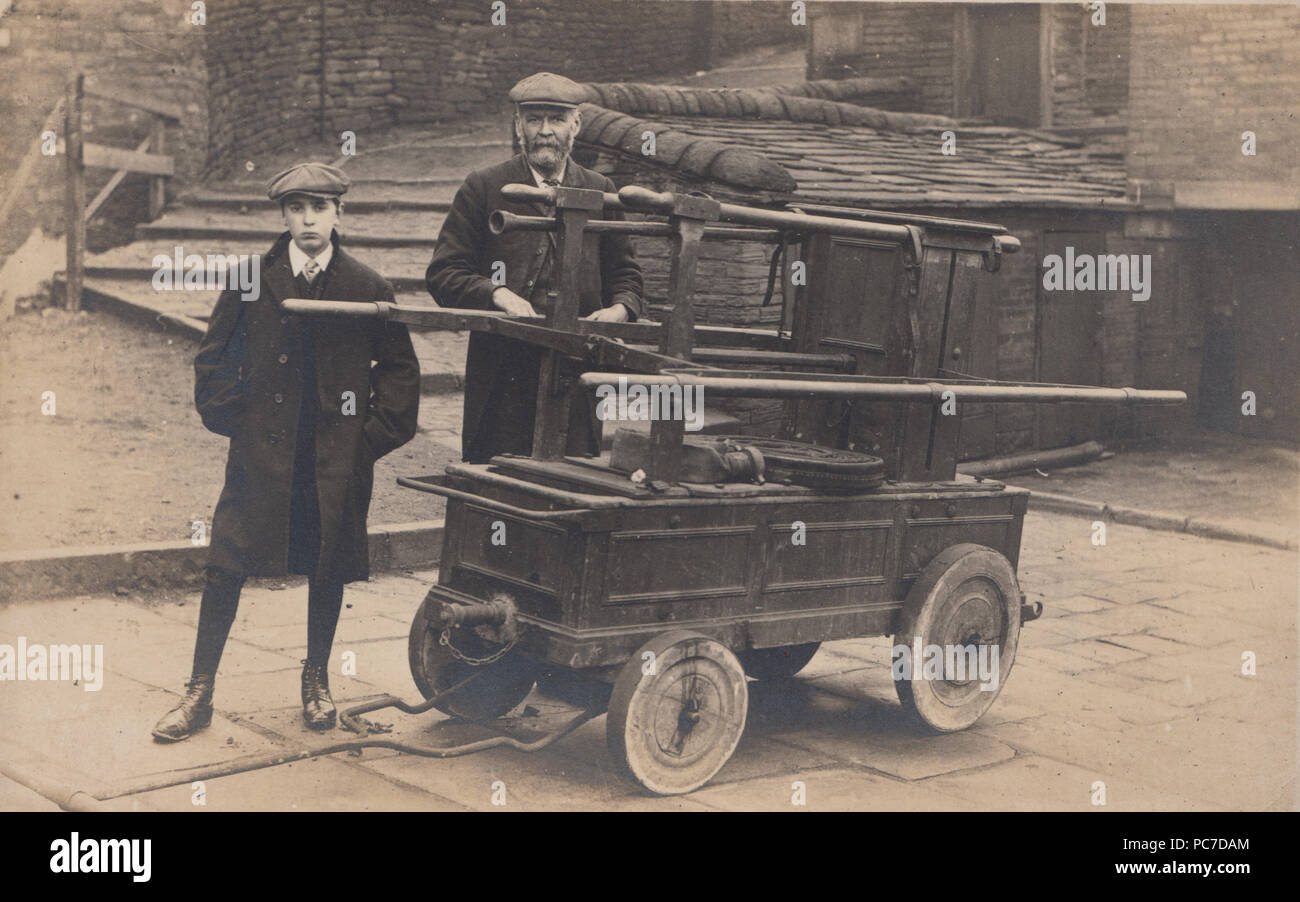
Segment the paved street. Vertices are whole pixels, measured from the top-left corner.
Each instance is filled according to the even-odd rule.
[[[1019,573],[1024,591],[1047,604],[1045,617],[1025,627],[1014,670],[992,711],[966,733],[920,736],[904,723],[890,683],[887,638],[829,643],[794,682],[750,685],[749,722],[736,755],[709,785],[685,797],[647,798],[612,772],[601,717],[539,754],[497,750],[459,759],[429,760],[383,750],[321,758],[207,782],[205,810],[641,810],[791,810],[796,780],[805,784],[807,810],[1089,810],[1103,782],[1106,810],[1287,810],[1295,807],[1296,671],[1296,561],[1291,553],[1112,524],[1104,547],[1093,546],[1088,520],[1030,512]],[[207,731],[181,745],[155,746],[147,733],[187,677],[198,597],[149,602],[102,597],[11,605],[0,610],[0,643],[102,643],[107,674],[98,693],[61,682],[0,682],[5,753],[91,791],[129,778],[279,749],[317,748],[352,734],[309,735],[299,720],[298,674],[305,643],[305,586],[262,581],[247,588],[216,687],[217,718]],[[406,664],[406,634],[412,614],[435,572],[389,574],[350,588],[331,667],[335,698],[352,700],[387,692],[416,697]],[[370,719],[395,725],[393,735],[431,744],[458,743],[483,731],[431,714],[412,719],[388,710]],[[502,724],[517,735],[538,735],[573,711],[536,692]],[[141,805],[190,811],[195,791],[188,784],[138,795]],[[22,787],[0,778],[0,809],[42,810],[53,806]],[[355,653],[356,676],[339,675],[345,653]],[[1257,674],[1242,676],[1243,653],[1254,652]],[[505,784],[505,806],[492,804],[495,782]]]

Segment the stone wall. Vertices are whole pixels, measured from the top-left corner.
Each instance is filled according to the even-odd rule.
[[[806,44],[808,39],[808,25],[795,25],[792,20],[792,4],[786,0],[730,0],[724,2],[704,4],[711,8],[710,34],[711,38],[709,63],[715,65],[724,57],[758,47],[783,45],[794,46]]]
[[[1051,46],[1051,125],[1070,127],[1122,123],[1127,110],[1129,75],[1129,50],[1131,26],[1130,7],[1119,4],[1107,4],[1105,25],[1093,24],[1093,11],[1073,4],[1048,4],[1039,8],[1048,18],[1048,29]]]
[[[910,107],[910,111],[951,116],[954,109],[953,88],[953,5],[938,3],[833,3],[809,4],[812,33],[808,73],[808,79],[863,77],[893,78],[906,77],[914,83],[918,105]]]
[[[1300,122],[1294,113],[1300,106],[1300,6],[1135,6],[1132,11],[1133,24],[1128,165],[1130,179],[1172,182],[1165,190],[1181,185],[1179,205],[1193,198],[1194,183],[1220,183],[1224,201],[1237,201],[1247,208],[1286,196],[1295,198],[1300,178]],[[1242,155],[1243,131],[1256,132],[1256,156]]]
[[[882,77],[907,77],[917,84],[915,111],[949,115],[955,111],[954,61],[955,15],[961,4],[889,3],[825,3],[813,5],[816,16],[809,56],[809,78]],[[1107,5],[1105,26],[1092,26],[1090,9],[1074,4],[1043,4],[1038,8],[1048,19],[1046,28],[1051,51],[1051,71],[1046,75],[1051,96],[1052,125],[1083,126],[1121,121],[1127,105],[1130,19],[1129,7],[1117,4]]]
[[[326,0],[322,3],[287,0],[226,0],[211,7],[208,54],[212,77],[212,138],[208,161],[217,173],[284,141],[401,124],[423,124],[491,114],[506,109],[508,89],[523,76],[539,70],[555,71],[579,81],[631,81],[708,66],[713,55],[741,46],[792,41],[786,3],[690,3],[661,0],[538,0],[504,5],[504,24],[493,24],[492,4],[483,0],[445,0],[436,4],[411,0]]]
[[[315,137],[320,133],[322,20],[318,3],[301,0],[228,0],[209,4],[207,32],[209,141],[206,156],[208,174],[223,174],[242,162]],[[330,3],[329,12],[340,13],[342,4]],[[357,4],[359,14],[374,4]]]

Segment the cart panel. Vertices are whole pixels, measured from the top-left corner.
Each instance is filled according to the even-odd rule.
[[[921,569],[944,548],[963,542],[983,543],[1016,561],[1027,492],[931,485],[841,497],[691,498],[661,502],[634,500],[587,521],[541,522],[497,512],[455,498],[448,503],[445,551],[438,583],[458,595],[485,599],[501,591],[515,599],[525,629],[520,648],[552,663],[581,668],[621,664],[647,639],[669,627],[693,629],[740,650],[891,633],[904,598]],[[498,500],[524,508],[537,498],[496,485],[492,493]],[[504,524],[505,544],[493,544],[492,537],[500,534]]]
[[[743,604],[748,592],[746,577],[755,527],[718,525],[693,528],[672,528],[617,531],[610,534],[610,553],[604,605],[619,605],[667,602],[675,604],[714,598],[724,609]]]

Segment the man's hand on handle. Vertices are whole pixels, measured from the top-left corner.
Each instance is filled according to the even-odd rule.
[[[522,317],[537,317],[541,316],[529,302],[506,287],[500,286],[494,289],[492,296],[492,304],[511,316]],[[597,310],[584,318],[594,321],[617,322],[628,322],[630,315],[627,306],[621,303],[614,304]]]
[[[629,310],[623,303],[615,303],[608,307],[604,307],[595,311],[587,316],[586,319],[594,321],[619,322],[627,322],[629,318]]]
[[[527,317],[539,317],[540,315],[528,301],[504,286],[500,286],[494,289],[492,296],[492,302],[495,307],[504,311],[510,316]]]

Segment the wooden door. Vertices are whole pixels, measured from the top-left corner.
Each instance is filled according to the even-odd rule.
[[[1004,276],[986,272],[980,252],[960,251],[954,254],[951,295],[944,337],[945,352],[937,375],[941,378],[997,378],[997,335],[996,322],[997,281]],[[967,460],[992,456],[996,451],[995,404],[970,403],[963,410],[958,459]]]
[[[1094,386],[1101,384],[1101,291],[1044,290],[1042,276],[1045,268],[1040,261],[1038,272],[1038,304],[1037,377],[1039,381]],[[1096,438],[1099,432],[1099,414],[1095,405],[1075,404],[1038,404],[1036,419],[1036,448],[1047,449],[1075,444]],[[1099,232],[1046,231],[1042,237],[1043,260],[1054,254],[1066,259],[1068,248],[1073,248],[1073,258],[1077,260],[1083,254],[1101,255],[1104,245]],[[1071,282],[1073,274],[1067,271],[1066,279]]]
[[[967,7],[968,25],[964,46],[960,51],[966,60],[967,76],[956,88],[959,94],[958,110],[963,115],[986,118],[998,124],[1017,125],[1041,125],[1041,107],[1040,10],[1036,4],[980,4]]]

